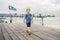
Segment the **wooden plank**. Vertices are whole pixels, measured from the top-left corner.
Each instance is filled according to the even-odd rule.
[[[10,37],[10,40],[12,38],[12,40],[60,40],[60,33],[57,31],[51,28],[48,27],[44,27],[39,25],[34,25],[33,23],[31,28],[31,35],[29,35],[26,33],[26,25],[25,24],[23,25],[23,23],[22,24],[19,24],[19,23],[12,23],[10,24],[10,23],[6,24],[4,23],[4,26],[2,26],[3,24],[1,24],[1,28],[2,28],[3,33],[5,33],[4,36],[6,36],[5,38],[7,39],[9,39],[9,37]],[[4,27],[6,27],[4,28]],[[9,32],[7,33],[7,32]],[[7,31],[6,30],[7,30]],[[7,35],[7,36],[6,35]],[[10,36],[9,36],[10,35]],[[8,37],[8,38],[7,38]]]
[[[35,40],[38,40],[36,39],[41,40],[41,38],[37,36],[32,34],[33,35],[28,36],[31,37]],[[20,27],[17,25],[16,24],[14,25],[19,28],[16,29],[23,29],[21,30],[25,29],[25,27],[24,29],[22,25],[19,25],[22,27]],[[24,30],[25,34],[23,33],[24,36],[26,33]]]
[[[24,38],[25,36],[26,40],[34,40],[33,38],[26,34],[23,30],[23,34],[21,29],[19,30],[16,25],[15,25],[16,26],[12,25],[12,28],[14,26],[14,29],[17,30],[17,33],[19,31],[19,32],[23,36],[22,38]],[[15,28],[16,27],[16,28]],[[20,37],[21,37],[21,36]]]
[[[44,35],[46,36],[45,40],[47,37],[50,37],[48,39],[60,40],[60,38],[55,36],[56,36],[58,33],[55,32],[55,31],[52,30],[49,30],[49,28],[46,29],[45,27],[45,31],[44,28],[41,29],[41,27],[35,25],[33,26],[34,28],[31,28],[36,30],[39,31],[39,32],[36,33],[37,34],[41,31],[41,34],[42,32],[45,34],[42,34],[44,38]],[[50,33],[56,33],[53,35],[53,34],[50,34]],[[48,32],[50,32],[49,34]],[[40,36],[39,34],[38,36]],[[36,28],[38,28],[36,29]],[[38,30],[37,29],[38,29]],[[48,30],[49,30],[49,31]],[[47,31],[47,32],[46,31]],[[59,35],[60,35],[60,34]]]
[[[41,30],[38,31],[41,31],[51,35],[57,38],[60,38],[60,33],[57,32],[52,29],[51,29],[47,27],[39,27],[39,26],[37,27]],[[36,28],[36,26],[33,27]]]
[[[17,30],[15,30],[15,26],[14,26],[10,24],[9,28],[18,36],[21,40],[28,40],[24,37],[23,36],[21,33],[17,32]],[[21,30],[20,29],[20,31],[21,31]]]
[[[49,36],[45,36],[45,34],[42,34],[42,36],[38,35],[37,36],[39,36],[42,39],[44,40],[50,39],[51,40],[52,38],[50,38]],[[31,29],[34,29],[35,28],[36,29],[35,27]],[[37,26],[37,29],[39,30]],[[38,34],[39,32],[36,33]],[[33,34],[35,34],[36,35],[34,32]],[[43,36],[43,37],[42,37]]]
[[[14,33],[9,27],[8,24],[4,24],[6,29],[7,29],[8,32],[12,39],[13,40],[20,40]]]
[[[9,35],[6,29],[5,29],[3,24],[1,24],[3,33],[5,40],[12,40]]]
[[[38,28],[40,29],[40,33],[45,34],[45,36],[50,37],[50,38],[53,38],[54,40],[60,40],[59,36],[60,36],[60,34],[55,31],[54,31],[49,28],[46,27],[46,28],[45,27],[41,27],[39,28],[39,25]],[[36,28],[36,25],[34,25],[34,28]],[[37,32],[36,34],[38,34]],[[59,35],[59,36],[58,36]]]
[[[5,40],[4,36],[3,35],[2,28],[1,27],[2,27],[0,23],[0,39],[1,40]]]

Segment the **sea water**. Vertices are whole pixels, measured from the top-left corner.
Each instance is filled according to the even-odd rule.
[[[53,27],[51,28],[56,28],[60,29],[60,17],[47,17],[43,19],[43,20],[44,26]],[[12,23],[24,23],[24,18],[18,17],[12,17]],[[42,25],[42,19],[40,18],[38,18],[34,17],[33,20],[33,24]],[[7,18],[3,20],[6,21],[9,23],[10,23],[10,17],[4,17]]]

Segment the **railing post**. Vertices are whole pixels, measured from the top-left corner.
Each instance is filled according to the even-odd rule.
[[[44,26],[43,18],[44,18],[42,15],[41,19],[42,17],[42,26]]]
[[[12,23],[12,14],[10,17],[10,23]]]

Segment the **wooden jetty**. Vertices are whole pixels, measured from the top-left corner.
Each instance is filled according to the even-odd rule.
[[[0,23],[0,40],[60,40],[60,30],[58,29],[47,27],[33,24],[32,25],[31,29],[30,27],[31,31],[31,35],[28,35],[28,33],[26,33],[26,25],[22,23]]]

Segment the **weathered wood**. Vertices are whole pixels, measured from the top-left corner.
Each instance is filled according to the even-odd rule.
[[[35,29],[35,32],[37,32],[36,34],[38,34],[38,33],[40,34],[40,33],[44,33],[42,35],[48,36],[46,37],[45,40],[47,37],[50,37],[48,39],[50,38],[50,39],[54,39],[54,40],[60,40],[60,34],[55,31],[51,30],[50,28],[40,27],[38,25],[36,26],[36,25],[32,26],[32,30],[34,30]],[[41,37],[40,35],[37,35]],[[39,31],[39,32],[37,32],[37,31]],[[36,28],[38,28],[36,29]],[[41,32],[39,33],[39,32]],[[38,29],[38,30],[37,30]],[[36,31],[37,30],[37,31]],[[34,34],[35,34],[35,33]],[[44,37],[44,36],[43,36]]]
[[[4,23],[4,24],[0,24],[0,29],[1,31],[0,32],[2,32],[0,33],[3,37],[2,38],[3,38],[3,40],[5,39],[5,40],[60,40],[60,32],[57,30],[52,28],[46,27],[45,26],[35,25],[35,24],[32,24],[32,27],[31,27],[31,35],[28,35],[28,33],[26,32],[26,28],[27,28],[26,25],[22,23],[7,23],[7,24]],[[2,34],[1,33],[2,33]],[[3,35],[4,35],[4,36]]]
[[[38,39],[38,40],[41,40],[41,39],[44,40],[40,37],[38,35],[35,35],[35,34],[34,35],[33,34],[30,36],[36,40]],[[20,26],[22,26],[22,27],[20,27],[20,29],[26,29],[24,28],[25,27],[20,24]],[[17,27],[19,26],[17,25]],[[15,24],[16,25],[16,24]],[[19,28],[18,28],[19,29]]]
[[[17,31],[19,30],[16,30],[15,26],[11,25],[9,26],[12,31],[22,40],[27,40],[22,34]],[[19,31],[21,31],[20,29]],[[12,27],[12,28],[11,29],[11,27]]]
[[[5,28],[3,24],[1,25],[2,27],[2,29],[5,40],[12,40],[10,37],[10,36]]]
[[[8,32],[12,39],[13,40],[20,40],[15,34],[9,27],[10,25],[8,27],[8,24],[4,24],[6,29],[7,29]]]
[[[55,31],[53,30],[55,29],[51,29],[47,27],[42,27],[38,28],[41,29],[37,31],[41,31],[48,34],[58,38],[60,38],[60,33]],[[33,27],[36,28],[36,25]]]
[[[4,36],[3,35],[2,28],[1,27],[2,27],[0,23],[0,39],[1,40],[5,40]]]
[[[27,39],[26,40],[35,40],[35,39],[33,39],[33,37],[31,37],[31,36],[27,35],[27,33],[25,31],[23,31],[23,29],[19,28],[18,26],[14,25],[14,27],[17,27],[17,28],[15,28],[16,30],[21,30],[19,31],[20,34]],[[23,33],[21,33],[23,31]],[[20,26],[21,26],[21,25]],[[13,27],[13,26],[12,26]]]

